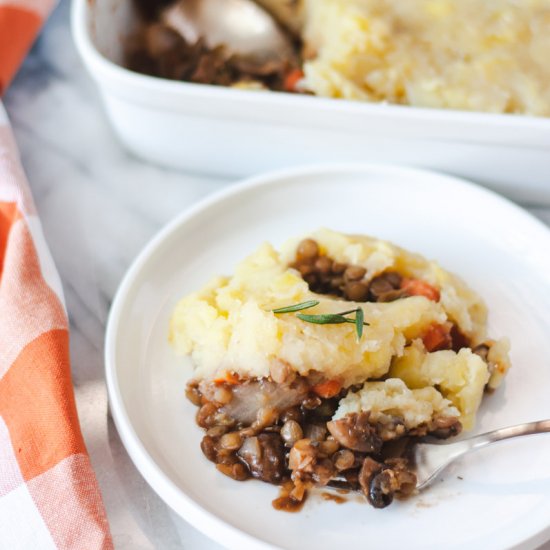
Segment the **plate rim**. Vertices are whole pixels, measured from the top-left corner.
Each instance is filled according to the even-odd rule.
[[[203,507],[180,489],[175,484],[162,470],[145,448],[133,426],[124,404],[116,369],[116,340],[120,329],[121,313],[128,295],[140,272],[160,245],[183,225],[209,208],[233,196],[255,189],[277,185],[279,181],[302,176],[326,175],[327,172],[349,174],[364,172],[366,177],[378,173],[410,179],[421,177],[437,180],[443,185],[472,190],[500,203],[504,207],[512,210],[528,223],[542,231],[550,243],[550,229],[540,220],[520,206],[496,192],[463,178],[431,170],[405,166],[397,166],[378,163],[315,163],[266,172],[234,182],[230,181],[223,188],[208,195],[184,209],[165,224],[153,235],[130,264],[116,290],[109,313],[105,330],[104,367],[110,410],[120,438],[134,465],[151,488],[173,511],[209,538],[226,547],[244,549],[278,550],[282,547],[273,545],[246,532],[225,521]],[[528,538],[512,544],[505,548],[534,548],[550,539],[550,520]]]

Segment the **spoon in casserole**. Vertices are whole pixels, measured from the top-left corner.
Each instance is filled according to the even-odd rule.
[[[291,39],[280,27],[270,13],[251,0],[179,0],[162,10],[159,18],[161,22],[180,34],[188,43],[194,44],[201,38],[210,49],[223,45],[228,55],[237,55],[246,59],[249,64],[261,67],[267,64],[272,68],[278,64],[282,65],[296,56]]]
[[[457,459],[472,451],[480,449],[501,441],[521,436],[532,435],[550,432],[550,420],[542,420],[499,429],[453,443],[439,442],[425,442],[416,444],[414,451],[414,459],[416,466],[417,490],[422,490],[429,486],[445,468]]]

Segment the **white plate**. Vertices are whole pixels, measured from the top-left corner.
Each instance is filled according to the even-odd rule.
[[[324,225],[340,231],[373,234],[438,260],[443,266],[463,276],[486,299],[490,309],[490,334],[511,337],[513,367],[503,387],[484,401],[478,417],[477,432],[550,416],[550,232],[527,213],[489,191],[447,176],[413,170],[375,166],[325,166],[281,172],[255,178],[207,199],[173,221],[149,244],[130,269],[117,294],[109,320],[106,344],[106,373],[113,416],[129,454],[151,487],[179,514],[210,537],[231,548],[341,548],[430,549],[471,547],[477,549],[532,548],[550,538],[550,435],[508,442],[469,456],[448,470],[434,487],[417,497],[378,511],[355,499],[342,505],[312,497],[299,514],[278,513],[270,506],[278,488],[256,481],[240,483],[223,476],[202,455],[199,445],[202,433],[194,421],[195,408],[184,398],[184,385],[191,372],[187,361],[175,358],[167,342],[168,319],[177,299],[202,285],[212,274],[231,273],[236,263],[266,239],[276,244]]]

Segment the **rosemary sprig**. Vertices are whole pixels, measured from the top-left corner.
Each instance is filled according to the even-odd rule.
[[[289,306],[284,307],[272,310],[273,313],[278,314],[295,312],[311,308],[319,304],[321,302],[315,300],[308,301]]]
[[[362,336],[364,326],[370,326],[364,320],[364,311],[359,307],[354,309],[332,314],[308,314],[298,313],[297,317],[303,321],[315,324],[338,324],[351,323],[355,325],[358,341]],[[320,303],[317,299],[297,304],[272,310],[273,313],[277,314],[297,312],[314,307]],[[355,318],[344,317],[355,312]]]
[[[347,318],[340,314],[321,314],[315,315],[301,314],[297,314],[297,317],[302,320],[310,323],[319,324],[337,324],[346,323],[351,320]]]
[[[357,335],[357,339],[360,340],[362,336],[363,332],[363,326],[365,325],[364,320],[364,312],[362,308],[358,307],[356,312],[355,323]]]

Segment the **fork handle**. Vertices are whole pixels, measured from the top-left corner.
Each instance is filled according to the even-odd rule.
[[[499,429],[476,436],[463,441],[467,447],[463,452],[481,448],[496,442],[521,436],[538,434],[543,433],[550,432],[550,420],[541,420],[503,428]]]
[[[453,443],[440,442],[435,444],[417,444],[417,489],[421,490],[428,486],[444,468],[456,459],[471,451],[480,449],[497,442],[521,436],[550,432],[550,420],[542,420],[499,429]]]

